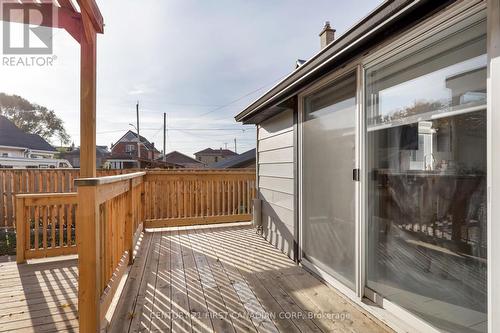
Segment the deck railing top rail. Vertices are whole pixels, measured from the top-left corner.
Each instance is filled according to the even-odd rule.
[[[115,183],[136,178],[146,175],[146,172],[134,172],[134,173],[118,175],[101,177],[91,178],[81,178],[75,180],[75,186],[96,186]]]

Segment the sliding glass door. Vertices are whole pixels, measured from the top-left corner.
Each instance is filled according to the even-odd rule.
[[[302,127],[302,202],[303,213],[302,224],[302,247],[304,258],[348,287],[354,290],[355,286],[355,183],[352,177],[352,173],[355,166],[356,120],[356,74],[352,73],[329,84],[304,98],[304,107]]]
[[[438,328],[450,332],[486,332],[487,322],[486,167],[486,25],[484,20],[474,23],[463,21],[415,46],[366,69],[366,110],[367,224],[366,267],[367,287],[378,295],[408,310]]]

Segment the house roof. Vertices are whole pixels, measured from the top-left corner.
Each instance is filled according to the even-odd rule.
[[[101,157],[109,156],[111,153],[107,150],[107,146],[96,146],[96,156]],[[80,154],[80,147],[76,148],[71,151],[62,153],[63,156],[79,156]]]
[[[217,149],[207,148],[198,152],[194,153],[194,155],[208,155],[227,156],[231,156],[238,155],[238,154],[228,149]]]
[[[388,38],[405,31],[456,0],[433,1],[429,0],[387,0],[357,23],[345,33],[337,38],[332,42],[274,86],[268,91],[235,116],[236,121],[248,124],[257,124],[291,107],[295,102],[293,97],[306,86],[368,51]]]
[[[137,133],[133,132],[132,130],[128,130],[113,146],[112,149],[117,143],[122,142],[137,142]],[[157,152],[159,152],[151,142],[141,135],[140,140],[142,145],[149,150],[153,150]]]
[[[7,146],[25,148],[35,150],[55,152],[57,150],[52,146],[43,138],[36,134],[30,134],[26,133],[20,129],[12,122],[4,116],[0,116],[0,146]]]
[[[235,168],[246,165],[251,162],[256,160],[256,149],[254,148],[243,153],[223,160],[209,165],[208,167],[211,168]]]
[[[190,164],[195,163],[203,165],[203,163],[195,159],[188,156],[177,151],[173,151],[167,154],[166,155],[166,162],[176,164],[180,164],[180,165],[189,163]]]

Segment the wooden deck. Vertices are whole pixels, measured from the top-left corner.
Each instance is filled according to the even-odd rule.
[[[110,332],[311,332],[387,332],[388,328],[369,318],[320,281],[293,263],[290,259],[270,245],[249,226],[218,228],[178,229],[145,234],[143,244],[129,275],[110,327]]]
[[[18,265],[14,262],[6,262],[0,263],[0,332],[78,332],[77,295],[78,281],[77,262],[76,258],[71,260],[56,260]]]
[[[167,231],[145,233],[135,262],[132,266],[108,331],[115,332],[307,332],[387,332],[388,328],[366,316],[330,288],[296,265],[287,257],[270,245],[249,226],[233,226],[190,229],[178,228]],[[77,294],[78,276],[76,259],[60,260],[54,259],[19,265],[14,262],[0,263],[0,332],[78,332]]]

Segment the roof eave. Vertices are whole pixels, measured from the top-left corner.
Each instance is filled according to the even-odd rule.
[[[262,111],[278,104],[293,96],[296,91],[300,90],[301,84],[305,86],[309,80],[315,76],[321,77],[321,72],[324,68],[333,63],[346,53],[351,52],[355,52],[364,43],[368,43],[389,26],[395,22],[404,15],[419,7],[430,4],[437,8],[444,6],[456,0],[441,1],[433,3],[429,0],[387,0],[364,18],[357,23],[345,33],[319,52],[305,63],[270,89],[263,95],[253,102],[241,112],[235,116],[235,120],[247,124],[258,123],[253,118]],[[414,21],[405,23],[409,26],[413,22],[417,22],[421,17],[414,17]]]

